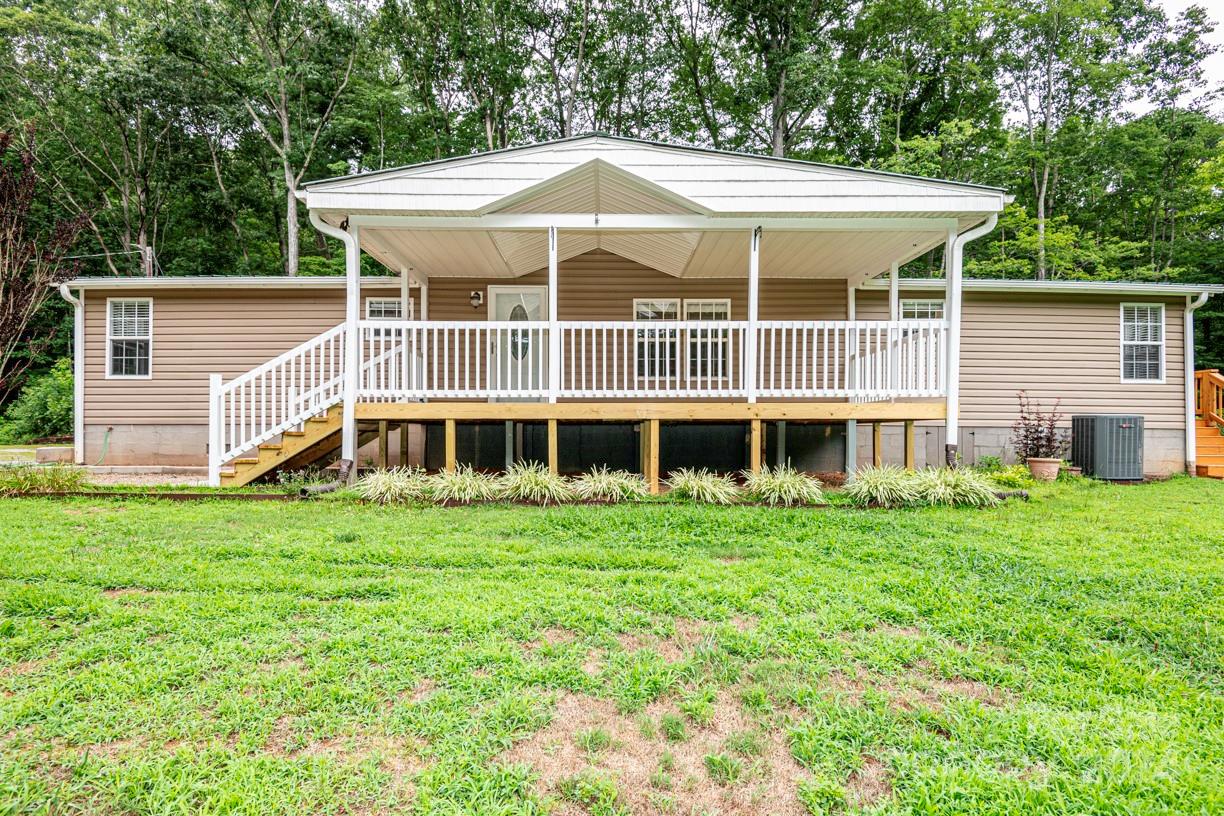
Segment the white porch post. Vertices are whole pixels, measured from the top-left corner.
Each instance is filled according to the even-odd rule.
[[[761,234],[761,227],[757,226],[751,231],[748,276],[748,295],[747,334],[744,345],[746,358],[744,368],[746,399],[748,403],[755,403],[757,398],[758,382],[757,364],[758,354],[759,272],[759,254]]]
[[[945,457],[948,467],[955,467],[958,448],[959,422],[959,356],[961,313],[962,264],[960,254],[960,243],[955,229],[950,228],[947,232],[945,248],[945,319],[948,324],[945,369],[946,414],[945,425]]]
[[[420,293],[419,316],[419,320],[428,320],[429,290],[429,286],[428,279],[423,277],[419,284]]]
[[[548,396],[549,403],[556,403],[561,386],[561,337],[558,316],[558,259],[557,228],[551,225],[548,229]]]
[[[209,378],[209,419],[208,442],[208,486],[216,487],[220,486],[220,472],[223,438],[221,410],[222,406],[221,390],[222,386],[222,374],[211,374]]]
[[[848,480],[852,479],[857,468],[857,421],[851,418],[846,424],[845,472]],[[847,282],[846,319],[850,321],[856,320],[856,289],[852,283]],[[848,388],[854,385],[853,366],[849,366],[845,375]],[[852,333],[847,331],[847,345]],[[849,353],[849,359],[853,359],[853,353]]]
[[[360,305],[360,250],[359,227],[350,224],[348,233],[350,237],[346,242],[346,326],[344,395],[342,425],[342,444],[341,459],[350,462],[349,476],[350,482],[356,478],[356,462],[358,433],[355,413],[361,363],[361,339],[359,335]]]
[[[1196,476],[1196,440],[1195,367],[1194,319],[1194,312],[1203,305],[1210,296],[1204,291],[1195,298],[1187,295],[1183,315],[1184,368],[1185,394],[1185,462],[1187,475]]]
[[[896,326],[889,326],[889,380],[894,400],[900,388],[900,351],[899,346],[901,334]],[[889,289],[889,321],[895,324],[900,318],[899,285],[899,263],[895,260],[890,266]]]

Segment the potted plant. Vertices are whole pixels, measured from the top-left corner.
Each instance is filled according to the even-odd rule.
[[[1062,453],[1065,447],[1065,434],[1058,426],[1063,416],[1057,411],[1061,401],[1057,399],[1051,412],[1043,412],[1039,403],[1029,398],[1025,391],[1020,391],[1018,395],[1019,405],[1019,418],[1013,426],[1013,446],[1018,459],[1027,465],[1034,479],[1041,481],[1052,481],[1057,478],[1062,461]]]

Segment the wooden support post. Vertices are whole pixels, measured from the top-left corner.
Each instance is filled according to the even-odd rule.
[[[399,434],[399,446],[400,450],[399,457],[399,466],[404,467],[408,466],[409,444],[410,424],[406,422],[400,423]]]
[[[905,420],[904,425],[904,467],[909,470],[914,470],[916,461],[915,452],[915,445],[914,420]]]
[[[445,461],[444,467],[447,472],[454,472],[456,469],[456,422],[452,419],[446,419],[444,437]]]
[[[389,430],[387,421],[381,419],[378,423],[378,465],[380,469],[387,469],[389,456],[388,434]]]
[[[882,438],[881,423],[877,422],[872,422],[872,429],[873,463],[877,468],[883,464],[882,451]]]
[[[776,423],[775,462],[775,467],[784,467],[789,465],[786,452],[786,436],[787,424],[785,420],[781,420]]]
[[[547,422],[547,434],[548,466],[551,473],[557,474],[559,470],[558,435],[558,424],[556,419],[549,419]]]
[[[759,473],[761,468],[762,440],[762,427],[761,420],[757,419],[753,419],[750,423],[750,459],[749,466],[751,473]]]
[[[515,422],[511,420],[504,423],[504,466],[507,471],[515,464]]]
[[[660,457],[660,422],[656,419],[652,419],[643,424],[646,433],[645,448],[645,474],[651,495],[657,495],[660,491],[659,471]]]

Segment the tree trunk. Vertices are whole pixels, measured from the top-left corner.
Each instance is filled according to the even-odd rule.
[[[286,189],[286,230],[285,275],[290,276],[296,276],[299,266],[299,236],[297,203],[293,181],[293,175],[291,167],[285,161],[284,166]]]

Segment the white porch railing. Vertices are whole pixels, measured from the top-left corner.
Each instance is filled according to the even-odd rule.
[[[218,374],[213,376],[210,389],[210,471],[292,428],[342,400],[344,388],[343,373],[345,356],[346,326],[342,324],[223,384]]]
[[[559,377],[555,392],[550,389],[548,352],[550,324],[545,321],[360,321],[362,372],[357,398],[367,401],[443,398],[544,399],[554,393],[559,398],[743,398],[751,391],[764,398],[849,398],[859,400],[942,396],[945,391],[944,358],[948,324],[937,320],[875,321],[759,321],[755,389],[746,382],[747,322],[739,321],[561,321]]]

